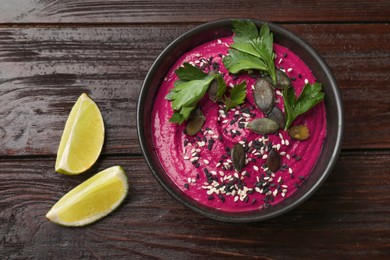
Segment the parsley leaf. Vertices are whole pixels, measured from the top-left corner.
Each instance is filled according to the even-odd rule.
[[[208,75],[200,69],[188,63],[184,63],[183,66],[183,67],[178,68],[175,72],[175,73],[179,78],[181,80],[185,81],[189,81],[198,79],[202,79],[206,77]]]
[[[258,69],[263,71],[267,69],[267,65],[260,59],[252,55],[242,52],[235,50],[230,50],[228,55],[223,59],[223,62],[225,66],[229,71],[231,73],[236,74],[242,70]]]
[[[244,80],[243,82],[233,87],[230,92],[230,97],[226,98],[224,102],[225,102],[226,108],[227,111],[243,103],[246,97],[246,83]]]
[[[172,101],[171,105],[174,112],[170,120],[170,122],[181,124],[188,119],[191,113],[196,107],[198,103],[204,96],[211,83],[216,79],[218,80],[218,91],[217,96],[221,97],[226,89],[226,85],[223,81],[222,76],[218,74],[206,74],[201,69],[184,62],[183,66],[176,70],[175,72],[179,79],[174,84],[174,88],[166,95],[165,99]]]
[[[273,40],[273,35],[270,31],[268,25],[264,24],[259,31],[254,23],[248,20],[233,20],[233,31],[235,35],[233,38],[234,42],[230,47],[229,53],[223,60],[224,65],[229,71],[231,73],[235,74],[242,70],[256,69],[268,73],[271,77],[274,83],[276,83],[276,72],[274,63]]]
[[[286,119],[285,130],[287,130],[294,120],[300,115],[306,112],[323,100],[325,95],[322,91],[322,83],[316,83],[312,84],[306,84],[303,89],[299,97],[296,99],[294,87],[285,88],[283,92],[284,105],[286,113]]]

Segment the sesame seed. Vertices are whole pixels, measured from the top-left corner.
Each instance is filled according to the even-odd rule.
[[[286,155],[286,152],[284,151],[279,153],[281,154],[279,155],[283,156]]]
[[[221,164],[222,163],[218,163],[217,162],[216,167],[219,167]]]
[[[189,184],[187,183],[185,183],[184,186],[186,189],[189,189]]]
[[[255,191],[259,193],[262,193],[259,187],[255,187]]]
[[[308,84],[309,80],[308,82],[308,79],[306,79],[304,80],[305,84]]]
[[[258,166],[254,165],[253,168],[256,172],[257,171],[259,170]]]
[[[191,184],[192,180],[189,176],[188,181],[189,184],[190,182]]]
[[[195,162],[199,160],[199,157],[194,157],[190,159],[190,162]]]
[[[205,146],[207,144],[203,141],[199,142],[198,141],[198,146],[201,147]]]
[[[222,44],[222,42],[219,38],[217,41],[218,44]]]
[[[281,91],[277,90],[276,89],[276,94],[280,96],[282,96],[283,95]]]
[[[277,150],[280,150],[281,146],[280,144],[277,144],[276,147]],[[285,140],[282,140],[282,144],[283,142]]]
[[[196,53],[195,55],[197,58],[201,57],[201,54],[200,53]]]
[[[185,160],[187,160],[191,157],[187,156],[184,156],[183,159]]]
[[[289,141],[287,140],[285,140],[285,145],[288,146],[289,145]]]
[[[209,163],[210,162],[206,159],[204,159],[203,161],[207,166]]]
[[[278,192],[278,190],[276,188],[273,192],[273,196],[276,196]]]
[[[280,183],[282,179],[281,176],[280,176],[277,181],[279,183]]]
[[[217,175],[217,172],[215,171],[211,171],[209,172],[213,175]]]
[[[220,176],[224,176],[225,175],[223,171],[219,171]]]
[[[291,72],[293,69],[294,68],[289,68],[288,67],[287,72]]]
[[[286,144],[285,143],[284,139],[282,139],[281,142],[282,145]]]
[[[262,159],[267,159],[268,157],[267,153],[266,155],[265,153],[262,157]]]
[[[291,175],[293,172],[292,168],[290,167],[289,166],[288,170]]]
[[[289,161],[291,158],[289,154],[286,154],[286,157]]]
[[[285,197],[285,193],[281,193],[281,196],[284,197]]]
[[[283,188],[288,188],[288,186],[286,185],[282,185]]]
[[[283,59],[281,58],[278,62],[279,65],[281,63]]]

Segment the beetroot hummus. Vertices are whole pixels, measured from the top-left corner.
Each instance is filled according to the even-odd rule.
[[[265,135],[257,134],[244,127],[255,118],[261,118],[265,117],[262,111],[254,105],[253,89],[256,79],[244,72],[235,77],[228,73],[222,62],[222,57],[228,53],[229,46],[233,41],[232,37],[225,37],[203,44],[185,54],[175,63],[166,76],[158,92],[151,117],[153,138],[154,145],[161,164],[172,181],[187,195],[193,199],[207,206],[228,212],[248,211],[272,206],[292,195],[309,176],[321,152],[326,132],[326,118],[324,102],[320,103],[312,109],[297,118],[293,125],[306,125],[310,131],[310,138],[302,142],[291,138],[287,132],[280,128],[276,133]],[[169,101],[164,98],[173,87],[174,82],[178,79],[175,72],[185,61],[197,67],[211,66],[222,74],[228,87],[246,81],[247,85],[247,93],[245,103],[226,112],[222,104],[214,103],[206,96],[199,102],[206,119],[201,131],[194,136],[185,135],[185,122],[181,125],[168,122],[173,112]],[[275,66],[286,73],[289,77],[298,96],[307,82],[314,83],[315,79],[310,70],[300,58],[288,49],[274,43],[275,61]],[[240,172],[236,171],[233,167],[230,151],[237,142],[245,147],[246,164]],[[267,158],[272,148],[280,154],[281,167],[275,172],[269,171],[266,164]],[[285,113],[284,105],[281,91],[276,90],[276,106]]]

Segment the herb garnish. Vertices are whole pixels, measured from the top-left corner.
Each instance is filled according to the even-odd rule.
[[[229,111],[230,109],[235,107],[243,103],[246,97],[246,82],[244,81],[237,85],[232,88],[230,92],[230,97],[227,97],[224,102],[225,102],[226,107],[226,111]]]
[[[207,74],[200,69],[185,62],[183,66],[176,70],[175,73],[179,78],[174,84],[174,88],[166,95],[165,99],[172,101],[172,108],[174,113],[170,119],[170,122],[182,124],[181,123],[188,119],[191,113],[196,107],[198,103],[204,96],[213,80],[217,79],[218,83],[218,98],[222,97],[226,88],[226,86],[220,74]]]
[[[285,131],[289,128],[292,122],[300,115],[308,111],[317,104],[324,99],[325,94],[321,91],[322,89],[322,83],[317,83],[311,84],[307,83],[304,87],[301,93],[297,99],[296,97],[294,88],[292,87],[285,88],[283,92],[284,105],[286,113],[286,118]]]
[[[247,70],[256,69],[268,73],[272,79],[274,85],[276,82],[276,74],[274,62],[273,41],[273,35],[270,31],[268,25],[264,24],[259,31],[254,23],[248,20],[233,20],[233,31],[235,35],[233,38],[234,42],[230,47],[229,54],[223,58],[223,62],[225,66],[229,71],[231,73],[235,74],[243,70]]]

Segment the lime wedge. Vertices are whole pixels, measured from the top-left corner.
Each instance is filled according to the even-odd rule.
[[[118,166],[113,166],[96,174],[73,189],[63,196],[50,210],[46,215],[46,218],[55,223],[66,226],[84,226],[93,222],[107,215],[120,205],[126,196],[128,191],[128,182],[127,177],[122,167]]]
[[[104,140],[104,125],[102,116],[99,109],[95,103],[87,94],[83,93],[78,99],[71,111],[64,128],[57,154],[55,170],[60,173],[71,175],[79,174],[87,170],[95,163],[101,152]]]

